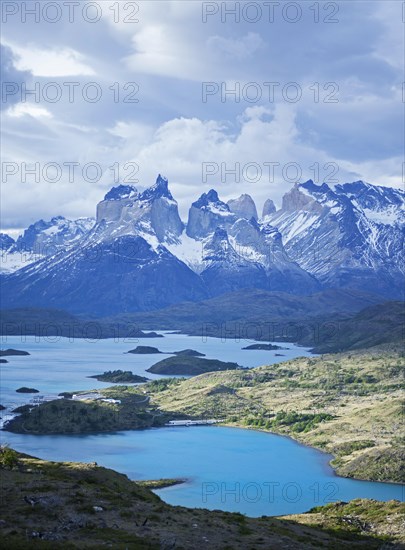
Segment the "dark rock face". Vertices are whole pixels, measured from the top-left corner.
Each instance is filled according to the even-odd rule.
[[[263,208],[262,215],[263,218],[276,212],[276,208],[273,201],[271,199],[267,199],[264,204]]]
[[[103,224],[102,232],[105,238],[107,232],[110,236],[136,233],[149,235],[157,238],[159,242],[175,242],[183,230],[184,226],[179,216],[177,203],[173,198],[168,188],[168,180],[159,175],[154,185],[138,195],[136,188],[129,186],[120,186],[111,190],[97,206],[97,224]]]
[[[258,215],[257,213],[256,206],[251,196],[247,194],[242,194],[239,198],[230,200],[227,203],[230,210],[232,212],[239,218],[252,219],[250,218],[258,219]]]
[[[0,233],[0,250],[8,250],[15,242],[13,238],[7,234],[5,233]]]
[[[228,205],[220,200],[215,190],[210,190],[208,193],[204,193],[198,200],[193,203],[189,211],[189,216],[187,226],[187,235],[195,239],[201,239],[206,237],[217,229],[217,227],[228,227],[236,221],[237,216],[231,212]]]

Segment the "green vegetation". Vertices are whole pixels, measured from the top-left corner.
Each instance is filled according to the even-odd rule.
[[[35,406],[32,404],[25,404],[27,405],[23,405],[19,406],[12,410],[12,413],[19,413],[17,414],[28,412]]]
[[[162,353],[158,348],[150,346],[137,346],[136,348],[128,351],[127,353],[134,354],[160,354]]]
[[[11,469],[17,465],[18,463],[18,455],[16,451],[10,448],[6,445],[2,445],[0,448],[0,468],[7,468]]]
[[[391,547],[390,540],[393,533],[396,533],[398,528],[403,531],[398,523],[402,521],[405,505],[399,501],[395,501],[384,502],[366,499],[354,499],[348,503],[342,502],[331,503],[324,506],[315,507],[305,514],[286,516],[284,517],[290,521],[296,521],[309,526],[322,525],[322,528],[340,538],[348,540],[352,537],[375,531],[380,533],[381,540],[387,544],[387,548]],[[402,544],[398,544],[395,548],[403,548]]]
[[[371,440],[358,440],[356,441],[352,441],[346,442],[339,444],[334,447],[334,453],[339,456],[349,455],[356,451],[369,448],[375,446],[375,441]]]
[[[186,356],[195,357],[203,357],[206,355],[195,350],[189,349],[184,349],[186,350],[182,350],[173,352],[174,355]]]
[[[118,394],[122,403],[110,403],[99,400],[85,401],[62,399],[51,401],[29,409],[24,409],[21,415],[11,420],[4,428],[8,431],[20,433],[45,434],[58,434],[104,432],[123,430],[140,429],[163,425],[167,420],[167,416],[157,411],[155,407],[150,407],[148,396],[131,391],[131,387],[123,386],[117,386],[103,391],[106,397],[116,399]]]
[[[2,480],[0,487],[0,532],[2,547],[12,550],[30,548],[56,550],[111,547],[117,549],[158,550],[164,548],[209,548],[214,550],[268,548],[298,548],[304,550],[326,548],[334,550],[364,548],[375,550],[385,547],[401,548],[405,539],[402,527],[405,516],[405,505],[395,501],[377,502],[370,500],[357,500],[347,503],[336,503],[314,509],[305,514],[275,518],[268,517],[250,518],[241,514],[170,506],[164,502],[148,488],[152,484],[155,488],[163,482],[174,482],[179,480],[165,480],[154,482],[132,482],[124,475],[91,463],[50,462],[2,448],[0,452],[0,472]],[[2,460],[4,454],[12,457],[11,464]]]
[[[285,426],[289,428],[292,432],[308,432],[315,428],[320,423],[324,421],[331,420],[334,418],[332,415],[324,413],[312,414],[304,414],[291,411],[292,412],[279,411],[273,420],[262,418],[264,417],[250,417],[245,420],[246,425],[261,428],[265,428],[269,430],[275,430],[278,428]]]
[[[165,379],[154,380],[149,382],[147,388],[148,386],[149,391],[151,391],[154,393],[161,392],[159,391],[164,391],[170,387],[177,386],[180,384],[183,379],[179,378],[163,378]]]
[[[102,381],[114,383],[143,383],[148,381],[148,378],[137,375],[135,375],[130,371],[115,370],[113,371],[107,371],[102,374],[89,376],[89,378],[93,378],[99,380],[97,381]]]
[[[146,371],[156,374],[171,375],[189,375],[193,376],[209,372],[238,369],[242,368],[236,363],[228,362],[212,359],[205,359],[198,357],[194,357],[186,355],[177,355],[177,356],[167,358],[155,364]]]
[[[168,414],[192,418],[221,418],[229,425],[257,428],[291,436],[297,440],[335,455],[332,464],[340,475],[362,479],[399,482],[405,481],[402,451],[403,441],[400,437],[403,433],[403,371],[405,364],[403,349],[392,345],[361,351],[315,357],[299,358],[274,365],[252,369],[209,373],[159,388],[150,384],[144,386],[153,403]]]

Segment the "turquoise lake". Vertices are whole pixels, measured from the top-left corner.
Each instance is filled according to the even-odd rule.
[[[354,498],[373,498],[379,500],[404,499],[403,486],[393,484],[358,481],[337,477],[328,463],[330,456],[299,444],[288,438],[251,430],[202,426],[196,427],[172,427],[147,430],[76,436],[35,436],[0,432],[2,441],[19,450],[45,459],[95,462],[126,474],[132,479],[185,478],[187,483],[156,491],[167,502],[180,505],[241,512],[250,516],[275,515],[303,512],[315,506],[338,500],[347,501]],[[158,355],[138,356],[124,353],[137,345],[152,345],[163,351],[173,351],[190,348],[206,353],[207,357],[235,361],[244,366],[252,367],[310,354],[307,349],[288,344],[281,344],[291,349],[280,352],[286,357],[277,357],[273,351],[241,351],[242,347],[251,343],[209,338],[204,343],[201,338],[178,335],[165,335],[165,337],[131,342],[104,340],[92,343],[81,340],[69,342],[66,338],[53,342],[26,337],[24,342],[18,337],[7,337],[1,347],[12,347],[29,351],[31,356],[9,358],[9,363],[1,366],[1,403],[9,408],[30,400],[31,396],[15,393],[15,389],[23,385],[36,387],[44,395],[52,395],[59,392],[103,387],[112,385],[98,382],[85,376],[119,368],[140,374],[164,356]],[[2,416],[7,417],[7,409]],[[156,378],[146,373],[149,378]]]

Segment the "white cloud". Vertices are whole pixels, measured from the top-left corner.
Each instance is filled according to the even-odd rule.
[[[97,25],[82,23],[51,25],[10,23],[4,31],[7,43],[19,59],[11,58],[2,66],[32,71],[20,75],[10,71],[6,80],[31,83],[32,77],[91,76],[96,73],[103,88],[103,101],[90,105],[79,98],[74,102],[23,104],[8,110],[3,130],[5,159],[18,162],[99,162],[106,171],[98,184],[83,183],[50,185],[43,181],[27,186],[16,181],[10,186],[3,186],[3,201],[8,224],[20,227],[30,221],[60,213],[70,216],[93,215],[96,203],[114,182],[108,166],[133,160],[140,165],[140,186],[151,185],[159,171],[165,173],[185,215],[190,202],[209,187],[216,186],[223,199],[248,191],[260,202],[271,195],[278,201],[290,183],[285,183],[278,168],[275,183],[269,183],[266,171],[258,183],[222,181],[219,175],[202,185],[202,162],[235,164],[279,162],[281,166],[296,161],[303,167],[302,180],[313,176],[309,167],[315,163],[336,162],[340,166],[339,181],[365,180],[386,185],[399,186],[402,159],[398,158],[398,116],[396,109],[401,107],[401,76],[398,70],[403,64],[401,15],[402,3],[388,0],[369,2],[340,2],[339,7],[340,25],[313,25],[308,10],[301,21],[293,25],[278,20],[270,25],[265,21],[252,25],[242,21],[236,25],[230,17],[223,24],[219,14],[203,24],[201,20],[201,1],[140,2],[139,24],[125,23],[122,16],[130,13],[121,10],[120,23],[114,23],[113,0],[103,3],[103,20]],[[274,104],[267,100],[265,87],[261,103],[222,101],[219,93],[205,104],[201,100],[201,81],[226,82],[231,90],[236,83],[276,81],[281,85],[275,90],[278,98],[284,82],[297,81],[303,89],[303,100],[296,104],[288,104],[281,99]],[[112,103],[109,85],[135,81],[140,85],[140,104]],[[323,83],[334,80],[340,85],[339,104],[324,103]],[[315,82],[320,82],[321,100],[315,104],[310,86]],[[14,103],[21,97],[16,93],[11,99]]]
[[[192,53],[192,47],[183,40],[183,36],[177,34],[175,28],[162,24],[150,25],[144,27],[132,37],[132,41],[134,52],[123,60],[128,68],[132,71],[148,74],[160,75],[187,79],[198,78],[198,69],[196,66],[196,58]]]
[[[41,106],[35,105],[28,103],[18,103],[7,110],[6,114],[11,117],[19,118],[27,115],[36,118],[53,118],[53,116],[48,110]]]
[[[32,44],[28,47],[23,47],[14,43],[6,42],[6,45],[10,47],[16,56],[14,63],[15,67],[21,71],[30,71],[34,76],[43,77],[55,77],[89,75],[95,75],[95,71],[87,64],[84,56],[77,51],[71,48],[65,48],[41,49]]]
[[[64,142],[65,154],[61,161],[79,161],[82,167],[87,162],[99,161],[105,172],[99,182],[93,184],[82,180],[80,176],[71,184],[64,180],[52,185],[42,179],[37,183],[21,184],[19,174],[4,187],[3,211],[10,213],[4,221],[11,227],[13,216],[20,227],[27,211],[31,221],[60,214],[72,217],[94,215],[96,204],[110,187],[117,184],[109,167],[118,162],[123,176],[122,166],[127,162],[136,163],[139,167],[137,187],[146,187],[152,184],[159,172],[168,176],[171,190],[179,203],[182,218],[186,219],[189,206],[202,192],[214,187],[224,201],[243,193],[251,193],[260,208],[265,200],[270,197],[280,204],[282,195],[293,185],[294,170],[289,171],[285,179],[286,165],[296,162],[301,172],[300,182],[314,177],[313,164],[320,163],[320,184],[325,174],[322,168],[326,162],[335,162],[339,167],[338,177],[339,183],[361,179],[375,183],[396,187],[400,185],[400,159],[393,158],[380,161],[357,163],[329,155],[318,146],[307,146],[297,125],[296,110],[284,104],[269,108],[259,106],[247,108],[240,117],[238,123],[182,117],[171,119],[155,129],[142,123],[120,121],[104,133],[94,131],[90,133],[60,122],[53,126],[55,135],[29,141],[30,159],[26,159],[23,151],[19,151],[20,158],[13,157],[13,151],[6,151],[6,159],[45,163],[59,158],[51,158],[58,151],[57,142]],[[207,162],[216,167],[216,174],[203,183],[203,171]],[[258,166],[261,173],[255,182],[252,169],[247,169],[248,164]],[[264,163],[279,163],[274,166],[274,181],[270,180],[269,166]],[[239,162],[236,176],[226,175],[225,170],[235,169]],[[16,123],[22,119],[15,118]]]

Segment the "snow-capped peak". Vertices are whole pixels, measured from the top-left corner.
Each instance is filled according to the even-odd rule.
[[[139,200],[142,201],[150,202],[160,198],[165,198],[171,201],[176,202],[173,197],[168,187],[168,179],[164,177],[159,174],[156,180],[155,184],[148,188],[139,195]]]
[[[219,199],[218,194],[213,188],[207,193],[203,193],[198,200],[192,203],[189,213],[187,228],[187,235],[196,239],[200,239],[215,231],[217,227],[227,227],[235,222],[237,218],[235,214],[231,212],[228,205]]]
[[[228,205],[219,199],[218,193],[213,188],[206,193],[203,193],[198,200],[192,203],[192,207],[200,209],[209,209],[213,211],[215,210],[219,212],[230,212]]]
[[[121,185],[114,187],[104,196],[104,200],[111,200],[109,201],[115,200],[132,199],[136,198],[138,192],[136,187],[128,185]]]

